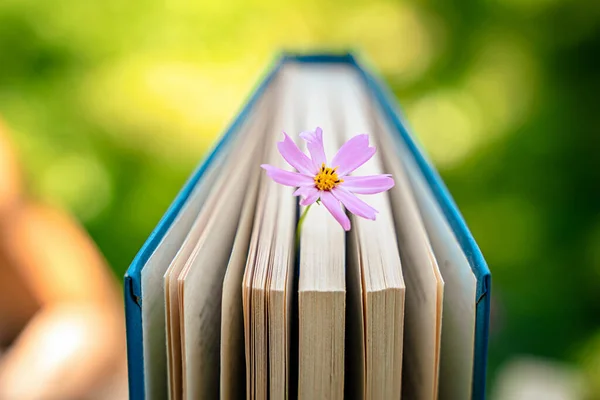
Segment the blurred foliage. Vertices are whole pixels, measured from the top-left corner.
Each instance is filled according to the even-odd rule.
[[[397,94],[413,127],[445,179],[493,270],[494,311],[491,344],[492,369],[513,354],[532,354],[579,363],[593,381],[600,381],[598,336],[600,332],[600,120],[597,97],[600,92],[600,2],[577,0],[468,0],[461,2],[426,0],[410,2],[374,1],[295,2],[253,1],[196,2],[180,0],[166,2],[153,0],[86,2],[71,0],[3,0],[0,4],[0,113],[10,126],[25,169],[30,192],[38,199],[70,209],[83,223],[120,277],[198,160],[230,120],[268,62],[280,48],[309,49],[359,48],[374,63]]]

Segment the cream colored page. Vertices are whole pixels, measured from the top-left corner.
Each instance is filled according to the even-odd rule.
[[[272,258],[270,262],[270,270],[267,280],[267,305],[268,346],[267,350],[269,361],[268,373],[269,379],[269,398],[289,398],[289,367],[290,357],[288,343],[290,339],[291,328],[289,316],[291,315],[291,298],[293,294],[290,289],[294,266],[293,251],[293,237],[295,214],[295,200],[292,195],[292,191],[282,186],[281,189],[286,189],[284,193],[280,193],[279,197],[277,221],[278,228],[275,232]]]
[[[259,190],[255,216],[252,230],[248,252],[248,256],[244,270],[242,285],[243,318],[244,330],[244,347],[246,378],[246,396],[249,399],[254,397],[254,347],[253,342],[254,338],[251,331],[252,325],[252,313],[251,290],[253,281],[255,265],[257,256],[258,240],[261,230],[264,211],[266,193],[265,188],[267,177],[263,175],[259,180]]]
[[[222,284],[231,251],[250,174],[259,173],[258,164],[258,145],[267,119],[263,117],[244,134],[254,139],[244,147],[247,152],[235,158],[235,166],[221,194],[222,196],[210,218],[185,269],[178,279],[183,282],[183,318],[185,339],[183,349],[184,396],[188,399],[207,398],[215,398],[219,392],[219,367]]]
[[[404,286],[398,249],[388,249],[387,245],[397,242],[389,194],[386,192],[373,195],[356,195],[379,211],[375,221],[371,221],[358,217],[354,218],[354,228],[356,228],[363,243],[374,244],[374,247],[365,247],[366,254],[372,259],[377,259],[379,255],[384,256],[383,263],[373,267],[381,269],[382,274],[373,274],[372,278],[367,276],[366,283],[371,285],[371,290],[378,290],[384,288],[391,283],[395,286]],[[358,134],[369,133],[371,145],[376,145],[373,139],[373,125],[366,110],[368,106],[365,89],[361,84],[358,76],[353,70],[341,71],[332,76],[328,80],[333,86],[332,90],[338,93],[338,98],[343,107],[343,143]],[[353,175],[374,175],[384,173],[380,152],[375,154],[371,159],[351,174]],[[373,233],[375,236],[366,236],[366,233]],[[372,240],[381,237],[381,241]],[[375,278],[380,276],[386,279]]]
[[[345,232],[324,206],[313,204],[304,222],[302,232],[302,244],[308,243],[308,246],[301,246],[300,261],[301,273],[299,279],[299,291],[338,291],[345,292],[344,254],[345,250]],[[334,103],[338,101],[337,95],[327,83],[329,74],[322,75],[308,68],[307,72],[299,71],[297,80],[297,84],[302,88],[301,97],[305,99],[307,109],[302,130],[314,130],[317,126],[323,128],[323,138],[325,151],[327,159],[331,160],[341,144],[340,127],[334,120]],[[301,139],[296,141],[302,151],[308,154],[305,142]],[[331,260],[328,256],[332,254],[340,255],[339,259]],[[334,265],[323,265],[323,261],[334,261]],[[300,212],[304,211],[307,207],[301,207]]]
[[[334,399],[343,399],[344,385],[345,299],[346,286],[345,277],[345,232],[324,206],[313,205],[309,211],[303,224],[300,250],[299,293],[299,315],[300,319],[299,350],[299,399],[325,398]],[[320,75],[312,73],[302,75],[297,79],[304,91],[303,97],[307,102],[307,113],[303,130],[314,130],[316,126],[322,127],[325,152],[330,161],[340,145],[336,131],[332,106],[337,94],[331,91],[328,85],[318,79]],[[305,144],[301,140],[300,148],[307,152]]]
[[[407,286],[405,316],[403,368],[403,398],[433,399],[437,397],[437,378],[439,365],[438,350],[440,339],[441,309],[437,309],[443,295],[443,284],[436,261],[407,176],[397,155],[393,150],[393,143],[383,132],[379,136],[380,150],[385,161],[386,170],[394,176],[395,186],[390,191],[396,224],[396,230],[405,280]]]
[[[235,163],[229,163],[219,168],[219,176],[210,189],[208,198],[205,204],[196,217],[193,225],[184,242],[171,263],[164,276],[165,288],[167,341],[169,368],[169,376],[170,398],[179,400],[182,396],[182,352],[180,310],[180,302],[178,286],[178,278],[193,252],[204,230],[209,219],[213,215],[216,204],[222,201],[224,186],[228,185],[229,176],[235,167]],[[265,110],[268,94],[257,103],[254,113],[250,116],[241,129],[243,136],[239,138],[233,146],[231,153],[227,156],[227,160],[239,160],[247,151],[248,142],[253,140],[245,132],[256,120],[256,115]]]
[[[243,318],[244,328],[244,348],[246,372],[246,395],[247,399],[254,398],[255,386],[254,340],[254,335],[252,331],[253,325],[253,305],[251,295],[257,257],[259,238],[261,235],[262,225],[266,203],[267,196],[266,185],[269,178],[263,175],[259,179],[259,191],[251,237],[248,252],[248,256],[244,270],[242,285]]]
[[[439,399],[471,399],[472,378],[474,355],[476,287],[476,279],[444,215],[405,144],[399,140],[395,140],[398,158],[402,160],[411,183],[440,271],[445,283],[444,287],[440,357],[439,388]],[[386,130],[390,136],[397,134],[385,123],[381,128]]]
[[[277,210],[279,196],[276,190],[267,191],[265,206],[254,269],[251,291],[251,324],[250,328],[251,332],[252,370],[252,397],[258,399],[267,399],[269,391],[269,356],[273,354],[269,350],[268,342],[267,297],[268,268],[271,261],[271,249],[275,240],[274,229],[276,216],[269,210]],[[283,365],[277,372],[281,374],[283,370]],[[272,182],[267,182],[268,187]]]
[[[169,230],[148,260],[141,272],[142,288],[142,318],[145,388],[145,398],[162,400],[168,397],[168,381],[165,318],[165,295],[163,277],[170,263],[187,235],[196,215],[202,207],[208,195],[209,189],[217,177],[214,173],[223,162],[223,157],[219,156],[213,161],[213,165],[206,172],[204,177],[200,182],[172,224]],[[223,149],[222,154],[227,150]]]
[[[180,399],[182,396],[182,379],[181,375],[182,363],[180,322],[179,309],[179,298],[177,284],[177,279],[182,270],[193,251],[217,202],[220,198],[219,192],[226,181],[221,178],[216,182],[204,206],[195,219],[194,223],[184,242],[171,263],[164,276],[165,290],[167,342],[169,373],[169,395],[171,399]]]
[[[242,291],[246,369],[246,395],[248,399],[261,398],[266,398],[268,390],[267,383],[267,342],[266,331],[267,327],[266,312],[266,265],[268,260],[273,239],[275,219],[272,214],[277,208],[278,195],[275,189],[276,185],[261,170],[258,197],[249,250],[242,285]],[[281,118],[281,111],[285,106],[284,102],[280,95],[281,89],[285,84],[288,65],[282,68],[273,87],[275,100],[269,115],[277,121]],[[281,158],[275,146],[264,146],[264,163],[282,167]],[[275,128],[280,123],[274,121],[272,126],[267,130],[264,143],[273,143],[282,136],[281,132]]]
[[[402,347],[402,340],[404,325],[404,305],[405,285],[403,277],[403,270],[397,245],[392,211],[388,192],[365,196],[356,196],[364,200],[378,211],[376,220],[372,221],[357,217],[352,218],[353,228],[356,232],[358,241],[363,283],[366,339],[366,382],[367,397],[378,398],[399,398],[401,393]],[[327,80],[334,86],[333,91],[337,93],[343,112],[341,116],[344,125],[343,132],[345,141],[358,134],[369,133],[373,144],[373,124],[369,117],[366,93],[361,81],[354,70],[341,70]],[[380,154],[376,153],[372,158],[351,174],[358,175],[372,175],[384,173]]]
[[[246,382],[244,346],[244,329],[242,295],[242,282],[245,266],[248,256],[249,245],[255,212],[257,191],[259,179],[258,175],[253,175],[250,180],[234,242],[232,253],[228,263],[223,285],[221,330],[220,393],[221,399],[228,400],[241,399],[245,397]]]
[[[292,291],[292,284],[294,277],[294,240],[297,199],[292,195],[295,189],[270,182],[275,188],[277,194],[276,211],[272,212],[270,216],[276,216],[274,230],[274,238],[271,244],[270,259],[267,263],[268,269],[266,286],[267,290],[268,336],[268,348],[269,366],[268,370],[269,382],[269,396],[274,399],[285,398],[289,396],[290,379],[289,375],[292,304],[292,297],[296,295]],[[295,69],[291,65],[284,73],[284,86],[282,92],[282,101],[283,105],[275,119],[273,130],[278,141],[283,139],[282,130],[293,136],[299,131],[299,118],[305,111],[306,99],[302,98]],[[290,170],[289,166],[282,163],[282,156],[276,153],[277,164],[286,170]],[[277,149],[272,141],[271,149]]]
[[[244,274],[243,287],[244,321],[244,333],[246,345],[246,382],[248,399],[261,398],[267,398],[267,359],[266,348],[266,336],[265,332],[267,323],[264,310],[265,306],[265,260],[269,255],[270,247],[265,248],[265,243],[273,243],[273,217],[269,221],[266,217],[267,211],[275,206],[277,199],[273,192],[268,190],[271,185],[270,179],[265,175],[261,175],[257,213],[252,234],[249,255]],[[270,162],[274,160],[271,155],[266,161]],[[257,335],[262,330],[262,336]]]

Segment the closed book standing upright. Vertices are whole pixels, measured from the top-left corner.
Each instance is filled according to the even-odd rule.
[[[388,88],[351,54],[286,54],[279,58],[219,141],[188,180],[129,267],[124,281],[127,334],[130,399],[238,399],[337,398],[484,399],[490,303],[490,273],[479,249],[442,180],[409,131]],[[315,155],[310,141],[297,140],[299,132],[302,138],[323,136],[324,157],[335,162],[334,151],[362,134],[369,134],[368,155],[357,170],[357,175],[394,177],[392,189],[363,198],[378,212],[374,221],[358,217],[348,206],[348,232],[333,217],[344,219],[324,195],[310,209],[299,232],[295,227],[306,208],[299,204],[294,189],[274,183],[260,167],[263,163],[286,169],[282,145]],[[331,185],[357,183],[353,173],[345,177],[335,164],[330,171],[324,162],[319,176],[332,176]],[[315,177],[315,185],[322,189],[324,182]]]

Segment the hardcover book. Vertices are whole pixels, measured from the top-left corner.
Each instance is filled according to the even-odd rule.
[[[490,272],[479,249],[442,180],[409,131],[387,87],[351,54],[286,54],[279,58],[208,156],[193,173],[137,255],[124,277],[130,399],[285,399],[354,398],[361,399],[484,399],[490,303]]]

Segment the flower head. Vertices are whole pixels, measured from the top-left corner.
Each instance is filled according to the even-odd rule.
[[[267,171],[267,175],[280,184],[299,188],[293,194],[302,197],[300,204],[307,207],[319,199],[327,209],[346,231],[350,230],[351,225],[348,217],[342,208],[341,203],[349,211],[358,216],[368,219],[375,220],[377,211],[354,194],[375,194],[388,190],[394,186],[394,181],[389,174],[366,176],[350,176],[349,174],[368,161],[376,152],[375,147],[370,147],[368,135],[364,134],[358,135],[347,141],[328,164],[323,145],[322,129],[318,127],[314,132],[303,132],[299,136],[306,141],[310,157],[303,153],[289,136],[284,132],[284,140],[277,143],[278,149],[282,156],[297,172],[288,171],[266,164],[260,166]]]

